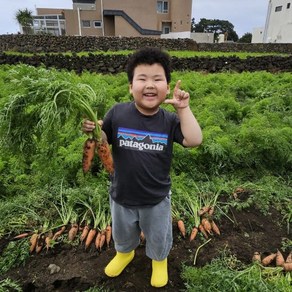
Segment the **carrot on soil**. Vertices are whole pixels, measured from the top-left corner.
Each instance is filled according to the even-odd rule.
[[[112,228],[109,224],[106,228],[106,241],[107,247],[109,247],[111,239],[112,233]]]
[[[288,263],[292,263],[292,250],[287,257],[285,262]]]
[[[77,223],[73,223],[71,226],[71,227],[68,234],[68,239],[69,241],[73,241],[75,238],[77,234],[78,230],[78,225]]]
[[[209,212],[210,206],[204,206],[198,211],[198,215],[201,216]]]
[[[201,224],[203,226],[204,230],[208,232],[210,235],[212,232],[212,228],[211,224],[207,218],[205,216],[203,219],[202,217]]]
[[[106,230],[105,229],[101,231],[101,236],[99,246],[100,251],[101,251],[104,245],[106,238]]]
[[[254,252],[254,254],[252,258],[252,261],[255,262],[261,262],[261,256],[259,252]]]
[[[85,244],[85,249],[87,249],[89,247],[93,240],[97,232],[98,231],[94,228],[92,228],[89,232],[86,239]]]
[[[37,243],[38,238],[38,234],[36,233],[35,233],[31,236],[30,241],[30,247],[29,252],[31,253],[35,250]]]
[[[143,244],[144,244],[145,240],[145,235],[143,231],[141,231],[140,234],[140,243]]]
[[[45,245],[45,236],[44,234],[40,234],[38,237],[36,247],[35,246],[36,253],[40,253],[43,248]]]
[[[100,245],[101,237],[101,233],[102,232],[98,231],[96,236],[95,243],[95,248],[98,249],[99,249]]]
[[[80,236],[80,241],[83,242],[86,238],[88,234],[90,229],[89,225],[85,225]]]
[[[214,214],[214,210],[215,210],[214,206],[211,206],[208,211],[208,215],[211,216]]]
[[[181,220],[178,220],[177,225],[180,232],[183,237],[185,238],[186,234],[186,230],[185,225],[183,221],[184,220],[179,219]]]
[[[269,255],[262,259],[262,264],[265,266],[269,265],[276,257],[277,254],[275,253],[273,253]]]
[[[46,249],[48,251],[51,245],[51,241],[53,237],[53,234],[51,230],[47,235],[45,239]]]
[[[193,241],[195,239],[198,233],[198,229],[195,225],[195,227],[193,227],[190,235],[190,239],[188,240]]]
[[[283,265],[283,269],[288,272],[289,270],[291,273],[292,269],[292,262],[287,263],[286,261]]]
[[[285,260],[282,253],[278,250],[277,249],[276,258],[276,266],[282,266],[285,262]]]
[[[20,239],[24,238],[30,235],[32,233],[26,232],[21,234],[20,234],[13,237],[13,240]]]
[[[199,224],[198,228],[201,233],[203,234],[206,239],[208,239],[208,235],[202,224]]]
[[[213,219],[211,222],[211,227],[214,232],[218,235],[222,234],[220,232],[220,231],[219,227],[217,225],[214,221]]]
[[[63,234],[66,228],[65,224],[64,226],[60,227],[62,228],[60,229],[54,234],[52,239],[55,240]]]

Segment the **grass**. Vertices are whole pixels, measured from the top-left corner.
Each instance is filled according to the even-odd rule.
[[[291,74],[286,73],[274,74],[262,72],[236,74],[232,73],[209,74],[207,75],[195,72],[173,72],[173,80],[182,79],[182,87],[191,92],[191,105],[203,129],[204,143],[199,149],[186,149],[175,146],[172,173],[174,207],[183,205],[181,194],[191,189],[193,194],[216,194],[220,191],[216,202],[223,212],[216,212],[216,216],[223,216],[231,205],[238,210],[255,206],[264,214],[269,215],[269,206],[279,209],[283,217],[282,223],[286,225],[289,234],[292,217],[291,200],[291,189],[289,173],[291,141],[290,129],[291,121]],[[21,151],[13,153],[4,139],[0,154],[0,222],[0,237],[20,232],[25,228],[38,229],[42,218],[49,218],[51,222],[58,222],[60,213],[52,206],[49,214],[45,212],[44,206],[54,203],[66,214],[71,202],[87,201],[91,208],[97,203],[94,199],[101,195],[107,203],[108,177],[97,170],[87,176],[83,175],[80,165],[82,146],[82,135],[74,122],[65,123],[62,131],[48,132],[50,140],[42,140],[37,132],[31,132],[32,141],[36,148],[21,156]],[[182,275],[189,291],[241,291],[280,291],[287,287],[287,280],[279,270],[268,270],[256,265],[244,266],[232,255],[226,253],[203,268],[185,267]],[[127,80],[125,74],[103,76],[85,73],[79,76],[73,74],[23,66],[5,66],[2,72],[0,66],[0,104],[4,104],[9,98],[10,94],[27,93],[31,102],[35,95],[31,96],[27,92],[35,79],[44,78],[44,85],[60,78],[65,78],[70,82],[83,82],[89,84],[98,92],[101,83],[105,89],[105,96],[102,106],[97,108],[101,117],[114,103],[129,100]],[[24,263],[28,255],[28,246],[20,241],[10,243],[0,255],[0,272],[3,273],[13,267]],[[19,137],[19,127],[23,126],[25,131],[32,129],[39,120],[36,115],[41,99],[32,104],[27,101],[22,120],[37,119],[31,123],[16,120],[16,133],[15,137]],[[249,190],[250,195],[246,201],[235,200],[222,203],[224,196],[229,197],[238,185]],[[58,201],[60,190],[60,177],[64,179],[64,195],[70,200]],[[180,57],[189,57],[201,52],[169,52]],[[288,251],[291,241],[283,241],[283,246]],[[0,285],[14,285],[8,280]],[[122,51],[115,54],[129,54],[131,51]],[[19,117],[20,111],[17,107],[14,113]],[[84,210],[74,210],[78,214],[84,214]],[[18,149],[19,144],[12,140],[13,145]],[[216,53],[204,53],[215,57]],[[23,135],[25,143],[29,135]],[[45,90],[36,91],[41,95]],[[36,212],[27,212],[32,209]]]
[[[218,258],[214,259],[211,263],[199,268],[188,266],[183,266],[182,279],[185,281],[186,291],[198,291],[209,292],[220,291],[229,292],[244,291],[259,292],[267,291],[287,292],[291,287],[291,279],[288,272],[286,275],[280,267],[264,267],[257,263],[253,263],[249,265],[245,265],[227,250],[223,250]]]

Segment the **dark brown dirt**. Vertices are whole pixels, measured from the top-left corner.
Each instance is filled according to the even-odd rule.
[[[94,287],[98,287],[108,291],[183,291],[185,287],[180,275],[182,270],[182,264],[193,265],[194,255],[197,248],[206,240],[201,237],[190,243],[188,239],[183,239],[179,234],[175,225],[174,228],[174,243],[169,258],[169,282],[165,288],[155,289],[150,286],[151,266],[151,260],[145,256],[145,248],[142,244],[136,251],[136,255],[134,259],[118,278],[107,278],[103,271],[107,264],[114,255],[115,251],[112,242],[110,248],[97,252],[93,247],[86,252],[83,245],[79,244],[73,246],[68,244],[60,243],[48,252],[43,251],[39,254],[31,255],[24,266],[14,268],[4,275],[0,276],[0,280],[8,277],[21,283],[23,291],[84,291]],[[196,266],[200,267],[208,263],[223,250],[227,249],[240,260],[247,264],[251,262],[252,255],[256,251],[267,254],[281,248],[283,238],[291,238],[291,234],[287,236],[287,231],[281,215],[273,209],[268,216],[253,208],[240,211],[231,210],[229,215],[233,222],[224,215],[218,223],[221,230],[221,236],[211,236],[212,240],[199,251]],[[51,263],[60,267],[60,271],[51,275],[48,268]],[[1,250],[7,243],[7,239],[1,238],[0,243]],[[289,253],[285,250],[285,256]]]

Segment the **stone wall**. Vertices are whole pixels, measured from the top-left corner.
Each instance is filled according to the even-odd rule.
[[[53,67],[59,69],[64,69],[81,73],[84,71],[106,74],[112,74],[124,72],[128,57],[125,55],[116,55],[112,54],[108,55],[104,54],[97,54],[89,53],[88,56],[78,56],[75,52],[71,55],[60,54],[35,54],[31,56],[23,55],[0,53],[0,64],[7,64],[14,65],[22,63],[34,66],[44,66],[47,68]],[[231,71],[237,72],[252,71],[287,72],[292,72],[292,56],[271,56],[249,57],[245,59],[241,59],[235,56],[227,57],[209,58],[211,57],[202,57],[182,58],[172,57],[172,69],[175,71],[201,71],[213,73]]]
[[[86,52],[97,51],[104,51],[133,50],[147,46],[153,46],[160,47],[167,50],[182,50],[201,51],[236,52],[259,52],[268,53],[272,52],[292,54],[292,44],[283,44],[271,43],[267,44],[221,43],[216,43],[212,44],[208,43],[197,43],[191,39],[163,39],[140,37],[135,37],[131,38],[127,37],[96,37],[62,36],[60,37],[48,35],[0,35],[0,52],[6,51],[27,52],[33,53],[42,52],[65,52],[69,51],[73,52],[88,51]]]

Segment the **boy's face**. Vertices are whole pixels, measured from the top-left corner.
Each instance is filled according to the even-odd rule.
[[[135,68],[133,78],[132,84],[129,85],[130,92],[134,98],[135,103],[138,110],[142,113],[146,115],[151,115],[157,112],[159,107],[161,103],[163,103],[167,95],[170,92],[169,85],[167,82],[165,74],[163,67],[159,64],[147,65],[149,64],[140,64]]]

